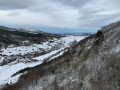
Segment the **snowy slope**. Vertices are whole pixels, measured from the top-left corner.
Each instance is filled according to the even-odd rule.
[[[27,63],[23,62],[20,62],[14,61],[3,66],[0,66],[0,87],[3,87],[1,86],[7,83],[9,83],[9,84],[17,82],[17,81],[21,74],[15,75],[17,76],[11,77],[11,76],[22,69],[29,67],[33,67],[42,63],[45,59],[49,58],[49,60],[51,60],[60,56],[65,52],[68,50],[64,49],[71,46],[69,45],[73,43],[71,42],[77,41],[77,42],[85,38],[87,36],[80,36],[68,35],[65,37],[63,37],[59,39],[55,38],[52,40],[45,42],[42,44],[34,44],[30,46],[25,46],[15,47],[11,47],[6,49],[2,49],[0,54],[3,55],[5,55],[9,57],[9,56],[14,55],[20,55],[18,54],[24,55],[30,53],[36,52],[40,52],[40,50],[44,50],[47,51],[51,49],[52,49],[54,50],[49,53],[36,57],[32,58],[32,60],[36,60],[37,61]],[[59,46],[59,48],[54,49],[53,47],[57,46],[58,44]],[[0,58],[0,61],[4,60],[3,59],[2,55]],[[50,42],[51,41],[53,42]]]
[[[52,40],[54,42],[50,43],[50,40],[46,42],[43,42],[43,44],[34,44],[30,46],[27,46],[13,47],[5,49],[1,49],[2,52],[0,54],[4,55],[8,55],[8,56],[12,55],[16,55],[20,54],[23,55],[29,53],[40,51],[41,49],[46,50],[48,50],[52,48],[52,47],[58,45],[56,44],[61,44],[62,46],[62,48],[67,47],[69,47],[69,44],[74,41],[78,41],[77,42],[84,38],[84,36],[65,36],[67,37],[63,37],[59,39],[55,38]]]

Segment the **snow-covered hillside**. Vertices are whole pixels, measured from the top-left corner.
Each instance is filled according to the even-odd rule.
[[[66,36],[59,38],[61,39],[55,38],[54,38],[48,41],[44,42],[41,44],[35,44],[28,46],[24,46],[14,47],[14,46],[7,48],[2,48],[0,51],[0,64],[1,64],[6,60],[8,60],[15,59],[13,60],[9,63],[6,64],[2,66],[0,66],[0,86],[1,88],[4,84],[8,83],[11,84],[17,82],[18,78],[20,77],[21,73],[12,77],[12,75],[19,71],[28,67],[33,67],[42,63],[44,60],[49,59],[48,61],[60,56],[61,55],[68,50],[66,49],[78,42],[86,37],[87,36],[81,35],[66,35]],[[39,53],[43,53],[41,52],[46,52],[46,53],[35,55],[33,54]],[[27,73],[26,71],[25,73]],[[17,58],[14,58],[15,57]]]
[[[12,47],[5,49],[6,48],[2,49],[1,48],[1,53],[0,54],[3,55],[9,55],[7,56],[14,55],[20,55],[18,54],[24,55],[28,53],[37,52],[43,50],[47,51],[54,47],[58,46],[58,48],[65,48],[70,46],[70,43],[71,45],[73,41],[77,41],[77,42],[84,38],[84,36],[77,36],[71,35],[69,36],[63,37],[59,39],[57,38],[52,39],[48,41],[44,42],[41,44],[34,44],[30,46],[24,46],[16,47]]]

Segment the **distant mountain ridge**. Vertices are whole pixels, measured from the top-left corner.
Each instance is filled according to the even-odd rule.
[[[22,42],[27,40],[30,42],[28,44],[30,45],[31,42],[32,44],[35,43],[40,43],[46,40],[50,39],[54,37],[58,38],[61,37],[60,35],[47,33],[41,31],[37,31],[24,29],[9,28],[2,26],[0,26],[0,45],[3,46],[5,45],[3,44],[8,45],[12,44],[17,45],[23,45],[23,43]]]

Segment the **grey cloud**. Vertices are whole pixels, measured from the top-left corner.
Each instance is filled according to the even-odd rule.
[[[95,28],[96,28],[97,31],[98,27],[100,28],[102,26],[106,25],[115,21],[116,21],[116,18],[120,18],[120,12],[111,14],[99,14],[99,12],[106,11],[107,13],[107,10],[100,9],[88,10],[90,9],[86,10],[83,9],[83,10],[79,12],[83,15],[78,19],[83,21],[82,26],[82,27],[86,27],[90,29],[90,27]]]
[[[0,0],[0,10],[5,10],[18,9],[25,9],[32,6],[33,5],[35,5],[37,3],[33,0]]]
[[[114,6],[117,7],[115,6],[120,7],[120,0],[108,0],[108,5],[111,4],[111,6]]]
[[[88,3],[92,1],[93,0],[51,0],[57,2],[58,2],[64,5],[70,6],[74,8],[82,7],[83,6]]]
[[[111,12],[114,11],[118,9],[119,9],[120,5],[119,6],[120,0],[103,0],[105,1],[99,0],[0,0],[0,10],[13,10],[12,12],[9,13],[8,16],[12,17],[19,15],[22,19],[24,15],[27,22],[26,16],[27,17],[29,16],[32,20],[30,20],[34,23],[32,24],[37,23],[46,26],[46,24],[49,26],[56,27],[57,25],[60,27],[62,27],[64,25],[67,27],[78,26],[77,28],[86,27],[88,28],[93,27],[93,28],[100,27],[111,22],[110,19],[115,20],[119,20],[120,14],[119,10],[117,11],[118,13]],[[14,10],[12,9],[25,9],[28,11],[27,13],[23,11],[24,12],[19,12],[19,10]],[[39,21],[34,20],[37,17],[38,17]],[[110,12],[111,13],[106,14],[106,12]],[[75,11],[76,13],[73,12]],[[119,19],[114,19],[117,18]],[[27,24],[29,23],[28,21]],[[78,23],[77,21],[78,19]]]
[[[10,11],[12,12],[8,13],[8,16],[17,16],[23,14],[21,12],[17,11],[12,11],[14,12]]]

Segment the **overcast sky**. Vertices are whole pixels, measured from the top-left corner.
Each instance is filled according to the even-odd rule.
[[[33,29],[39,29],[44,31],[57,33],[66,32],[90,32],[95,32],[103,26],[112,22],[119,21],[120,19],[120,0],[0,0],[0,25],[8,26],[13,27],[23,27]]]

